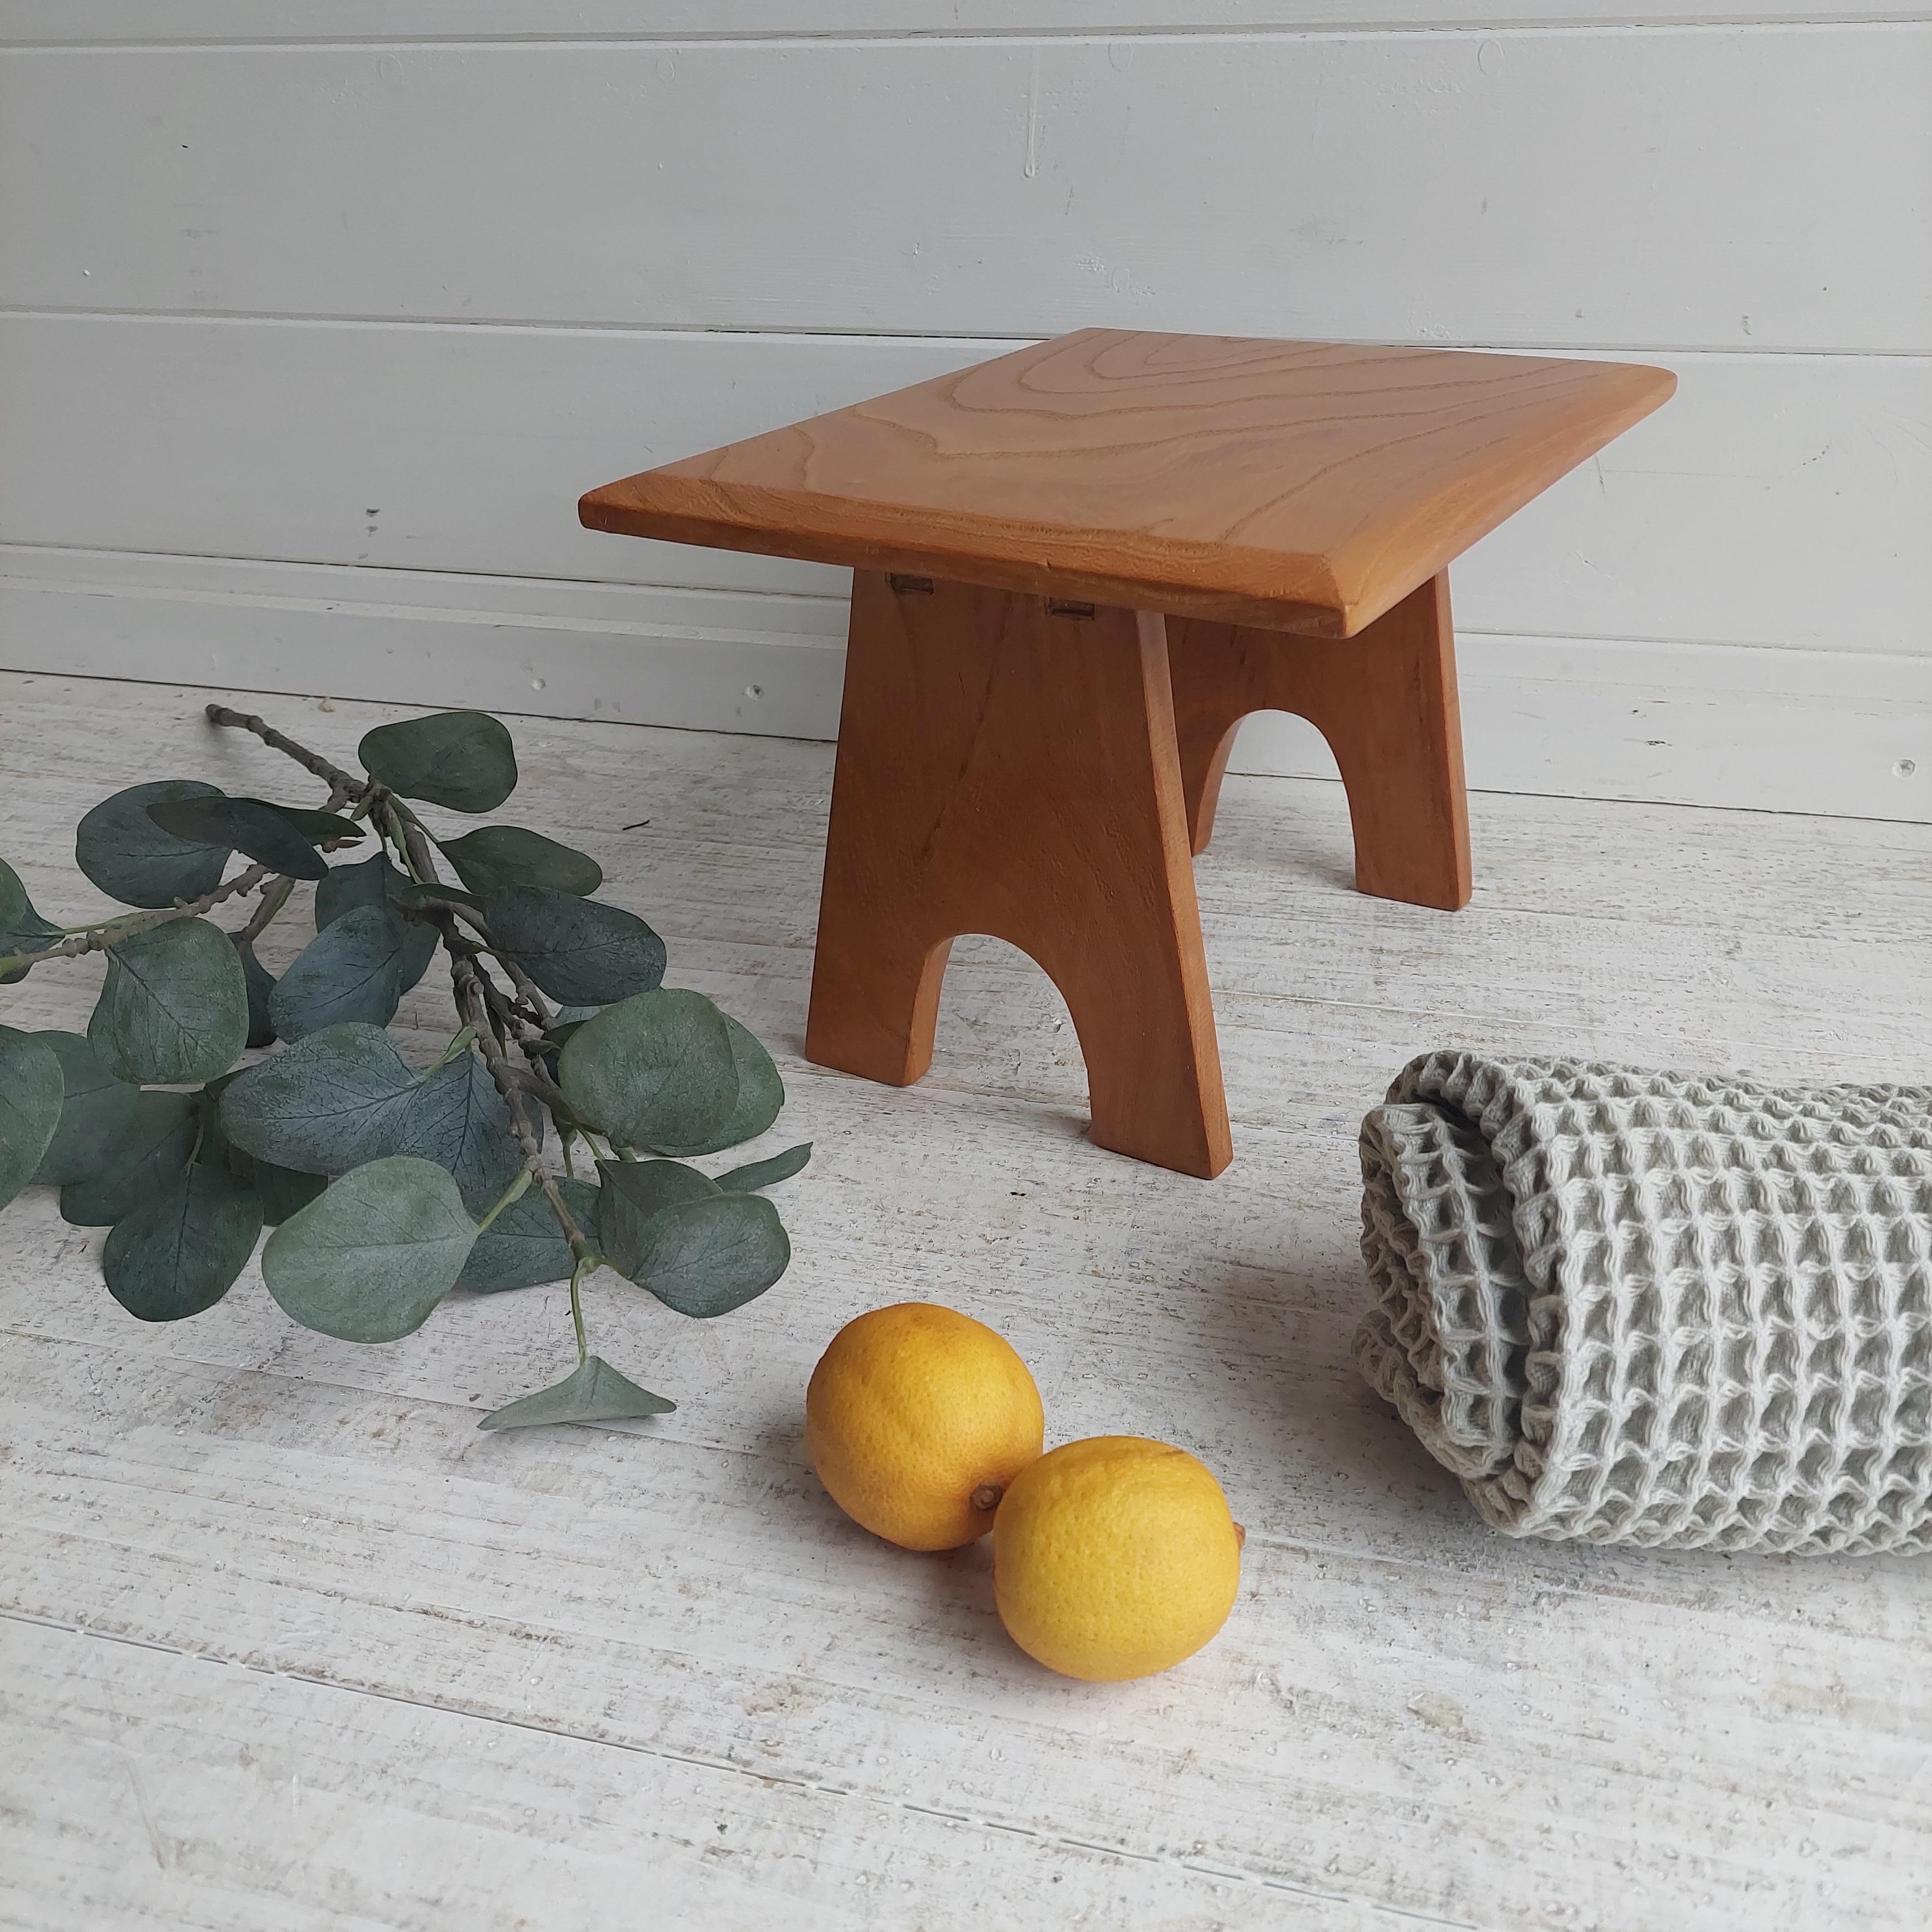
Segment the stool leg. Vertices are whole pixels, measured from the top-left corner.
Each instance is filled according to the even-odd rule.
[[[1162,619],[1156,616],[861,571],[856,574],[806,1046],[812,1060],[895,1084],[916,1081],[929,1065],[940,982],[952,938],[965,932],[992,934],[1028,952],[1066,998],[1087,1064],[1096,1144],[1204,1178],[1221,1171],[1232,1154],[1183,809]]]
[[[1192,850],[1206,849],[1236,724],[1253,710],[1280,709],[1306,718],[1323,733],[1335,755],[1348,797],[1354,841],[1358,890],[1376,896],[1454,910],[1468,903],[1472,876],[1460,724],[1446,574],[1439,574],[1352,639],[1328,640],[1180,618],[1168,620],[1176,722]]]

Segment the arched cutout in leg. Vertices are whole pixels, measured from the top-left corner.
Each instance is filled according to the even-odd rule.
[[[1472,885],[1460,724],[1446,574],[1437,575],[1352,638],[1334,640],[1180,618],[1168,620],[1176,727],[1192,850],[1206,848],[1236,725],[1256,710],[1282,710],[1306,718],[1322,731],[1334,752],[1348,793],[1355,847],[1357,889],[1372,895],[1454,910],[1468,903]]]
[[[917,1078],[929,1064],[940,980],[952,936],[979,931],[1004,938],[1036,959],[1066,998],[1088,1065],[1094,1141],[1118,1151],[1204,1178],[1221,1171],[1232,1153],[1182,806],[1163,622],[1158,616],[857,572],[806,1050],[812,1060],[899,1084]]]

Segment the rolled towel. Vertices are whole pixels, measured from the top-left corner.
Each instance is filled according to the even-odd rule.
[[[1564,1060],[1500,1061],[1443,1052],[1412,1061],[1362,1125],[1363,1253],[1376,1300],[1354,1337],[1357,1364],[1493,1526],[1513,1536],[1795,1553],[1917,1552],[1932,1546],[1932,1088],[1774,1088],[1729,1076],[1689,1076]]]

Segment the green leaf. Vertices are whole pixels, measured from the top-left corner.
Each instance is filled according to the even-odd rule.
[[[220,1121],[230,1141],[255,1158],[307,1174],[338,1174],[397,1150],[412,1100],[422,1083],[419,1075],[404,1062],[386,1032],[377,1026],[351,1022],[314,1033],[237,1076],[220,1096]]]
[[[367,836],[367,828],[356,820],[334,812],[281,805],[271,801],[260,801],[312,844],[334,844],[338,845],[358,842]]]
[[[480,912],[482,902],[475,895],[459,886],[445,882],[418,882],[393,872],[388,881],[388,894],[392,902],[400,908],[418,910],[437,901],[453,902]]]
[[[220,1167],[197,1164],[170,1183],[113,1226],[104,1250],[103,1272],[111,1294],[128,1312],[146,1322],[170,1322],[200,1314],[222,1299],[245,1267],[262,1225],[262,1210],[254,1190]]]
[[[392,1342],[419,1329],[458,1278],[478,1233],[451,1174],[430,1162],[398,1155],[356,1167],[276,1230],[264,1247],[261,1271],[272,1296],[286,1313],[303,1326],[338,1339],[362,1342]]]
[[[229,1171],[252,1188],[261,1208],[263,1223],[272,1227],[288,1219],[319,1196],[329,1184],[327,1176],[302,1172],[260,1160],[230,1145],[226,1149],[225,1163]]]
[[[478,1293],[492,1293],[568,1280],[574,1260],[544,1195],[534,1186],[480,1233],[456,1286]],[[556,1183],[566,1202],[582,1228],[592,1232],[597,1227],[600,1191],[586,1181],[566,1177]]]
[[[467,1206],[480,1215],[494,1202],[518,1170],[522,1160],[507,1107],[479,1057],[467,1048],[430,1073],[419,1085],[404,1116],[395,1151],[430,1160],[453,1174]]]
[[[59,926],[46,920],[33,906],[24,886],[10,866],[0,860],[0,957],[16,952],[42,950],[65,937]],[[0,974],[0,984],[12,983],[24,977],[31,968],[24,964]]]
[[[106,976],[87,1034],[120,1077],[137,1083],[200,1083],[229,1069],[246,1042],[249,1025],[248,989],[241,962],[226,934],[203,919],[178,919],[131,935],[108,948]]]
[[[522,827],[490,825],[441,844],[441,849],[471,892],[484,896],[498,887],[515,884],[536,885],[585,897],[597,891],[602,881],[602,868],[590,856]]]
[[[494,1430],[571,1423],[586,1423],[641,1418],[673,1412],[676,1405],[628,1380],[601,1358],[592,1354],[563,1382],[511,1403],[480,1418],[479,1428]]]
[[[397,1012],[401,994],[405,929],[404,921],[387,904],[357,907],[328,922],[283,974],[269,1005],[274,1030],[286,1040],[294,1041],[335,1025],[356,1022],[385,1027]]]
[[[790,1243],[775,1208],[761,1195],[723,1193],[662,1208],[643,1223],[622,1271],[676,1312],[707,1319],[731,1312],[768,1289],[783,1274],[790,1259]]]
[[[250,1048],[260,1048],[273,1044],[277,1037],[268,1006],[278,982],[259,962],[252,943],[235,934],[230,935],[242,964],[248,1004],[248,1029],[245,1045]]]
[[[320,880],[328,868],[315,846],[321,838],[352,840],[363,836],[361,827],[328,814],[302,812],[250,797],[218,795],[154,801],[148,806],[148,815],[163,831],[184,841],[231,848],[275,871],[298,879]],[[322,829],[306,832],[298,819],[311,826],[320,820]]]
[[[812,1143],[800,1144],[765,1160],[736,1168],[716,1178],[718,1187],[726,1192],[748,1192],[761,1190],[791,1178],[806,1166],[812,1150]]]
[[[725,1015],[724,1022],[738,1082],[737,1098],[730,1116],[713,1131],[687,1141],[654,1138],[644,1143],[662,1154],[682,1159],[709,1154],[740,1144],[765,1132],[774,1122],[784,1102],[784,1084],[769,1054],[754,1035],[734,1019]]]
[[[45,1039],[0,1026],[0,1206],[10,1201],[34,1180],[58,1128],[62,1114],[64,1082],[62,1062]]]
[[[120,903],[154,910],[199,897],[219,885],[231,848],[227,843],[178,837],[161,828],[149,815],[149,806],[164,802],[223,797],[218,788],[198,781],[170,779],[139,784],[117,793],[86,814],[76,830],[75,854],[77,866],[95,886]]]
[[[34,1175],[35,1180],[59,1186],[80,1180],[101,1169],[130,1129],[139,1102],[140,1088],[120,1080],[91,1042],[80,1034],[50,1030],[37,1035],[56,1054],[63,1074],[64,1098],[59,1124]]]
[[[196,1094],[144,1090],[136,1094],[125,1126],[98,1169],[62,1188],[58,1211],[70,1224],[84,1226],[110,1226],[122,1220],[161,1187],[173,1181],[189,1165],[197,1132],[199,1101]]]
[[[635,1268],[644,1251],[643,1231],[658,1212],[677,1203],[716,1196],[720,1191],[716,1183],[697,1170],[669,1160],[620,1161],[598,1163],[603,1184],[599,1192],[596,1240],[598,1249],[619,1272],[635,1280]]]
[[[406,896],[415,890],[412,884],[381,853],[360,864],[334,866],[316,885],[313,905],[317,932],[359,907],[407,903]],[[434,928],[417,920],[404,920],[401,958],[401,992],[408,992],[421,980],[436,952],[437,935]]]
[[[493,811],[514,788],[518,775],[511,736],[500,722],[481,712],[460,710],[440,712],[376,728],[363,736],[358,756],[370,776],[404,797],[426,800],[466,814]]]
[[[559,1001],[601,1005],[649,992],[661,985],[666,958],[663,940],[641,920],[622,909],[542,886],[524,884],[500,886],[485,896],[483,909],[496,949],[522,968],[542,991]]]
[[[658,988],[612,1005],[578,1028],[564,1046],[560,1060],[559,1084],[578,1116],[620,1144],[668,1149],[712,1135],[732,1117],[738,1100],[739,1076],[726,1018],[708,999],[694,992]]]

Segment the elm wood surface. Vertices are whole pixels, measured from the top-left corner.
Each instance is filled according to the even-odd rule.
[[[1232,1148],[1186,832],[1162,617],[1099,605],[1059,609],[1049,600],[926,579],[907,581],[857,572],[806,1048],[812,1060],[897,1086],[917,1081],[931,1061],[942,977],[953,939],[966,932],[988,933],[1020,947],[1046,971],[1066,999],[1088,1066],[1093,1138],[1100,1145],[1185,1173],[1211,1178],[1228,1164]]]
[[[1448,585],[1443,572],[1417,589],[1346,646],[1330,640],[1177,617],[1168,626],[1176,725],[1192,850],[1198,854],[1209,845],[1223,776],[1239,721],[1256,710],[1282,710],[1306,718],[1321,730],[1334,754],[1346,789],[1354,835],[1357,890],[1376,896],[1453,910],[1467,904],[1473,885]]]
[[[622,533],[961,580],[1324,634],[1357,633],[1556,480],[1667,399],[1676,377],[1652,367],[1430,350],[1089,329],[591,490],[579,505],[586,526]]]

